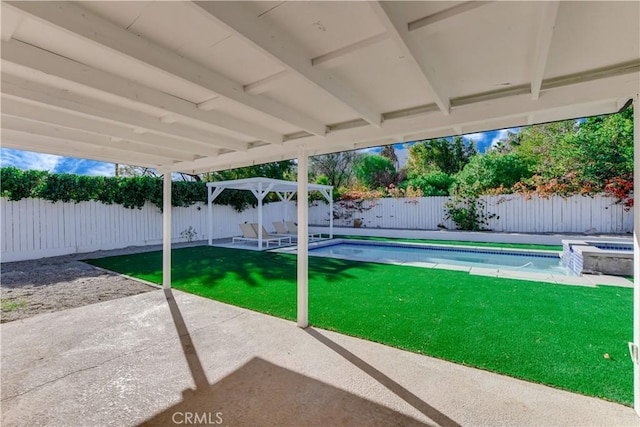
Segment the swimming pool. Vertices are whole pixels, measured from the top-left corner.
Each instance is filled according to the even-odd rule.
[[[561,264],[560,256],[552,253],[546,252],[473,248],[395,243],[385,243],[361,241],[340,241],[336,243],[309,248],[309,255],[324,256],[374,262],[423,263],[494,269],[503,271],[508,270],[569,276],[575,275]]]

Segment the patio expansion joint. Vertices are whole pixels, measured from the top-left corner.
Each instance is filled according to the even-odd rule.
[[[183,337],[198,332],[202,330],[207,330],[211,328],[211,326],[223,324],[243,316],[245,316],[249,313],[243,311],[232,316],[221,320],[211,322],[198,328],[190,329],[186,333],[178,334],[178,337]]]

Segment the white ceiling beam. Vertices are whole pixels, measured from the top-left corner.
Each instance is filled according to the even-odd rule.
[[[1,24],[0,26],[1,40],[4,41],[10,40],[13,35],[19,27],[22,21],[22,16],[14,10],[8,9],[3,7],[1,13]]]
[[[531,86],[531,95],[534,100],[539,98],[543,79],[554,30],[558,11],[560,4],[559,0],[540,3],[543,10],[538,25],[539,31],[536,40],[535,56],[532,69]]]
[[[323,123],[304,114],[268,98],[251,95],[245,92],[241,84],[221,74],[140,37],[77,5],[70,2],[3,2],[3,7],[10,7],[38,21],[72,34],[93,44],[96,48],[108,50],[121,56],[145,65],[201,87],[250,108],[290,124],[318,136],[324,136],[326,129]]]
[[[359,41],[328,53],[312,58],[311,62],[314,67],[322,65],[327,66],[336,64],[340,60],[357,51],[379,43],[390,38],[386,32]]]
[[[372,105],[353,89],[325,71],[312,66],[311,59],[298,44],[280,30],[261,19],[250,9],[251,5],[244,2],[193,2],[199,7],[218,24],[223,26],[234,35],[276,61],[287,69],[308,81],[354,111],[362,118],[374,126],[381,126],[381,114]]]
[[[160,122],[159,118],[148,117],[140,113],[125,110],[121,107],[114,106],[92,99],[61,90],[3,75],[2,80],[2,90],[3,96],[26,100],[31,102],[64,110],[86,117],[94,118],[144,130],[145,131],[187,141],[240,151],[248,150],[248,143],[235,140],[208,132],[176,124],[167,124]]]
[[[397,46],[407,58],[412,58],[420,69],[420,74],[423,78],[423,84],[443,114],[448,115],[450,110],[450,100],[441,76],[437,75],[433,64],[422,51],[420,44],[409,34],[408,27],[403,14],[403,6],[402,2],[371,2],[370,5]]]
[[[285,77],[290,73],[286,69],[281,71],[267,77],[257,81],[244,86],[245,92],[255,95],[261,94],[271,89],[272,88]]]
[[[527,125],[531,125],[535,123],[535,115],[533,114],[529,114],[527,117]]]
[[[633,78],[628,75],[621,75],[597,81],[588,81],[550,89],[538,100],[532,100],[528,92],[515,96],[491,99],[454,108],[449,116],[433,113],[428,115],[410,116],[384,122],[381,128],[368,127],[360,129],[353,128],[338,132],[328,134],[319,146],[317,137],[312,137],[285,142],[284,146],[257,147],[249,151],[253,155],[248,159],[239,153],[222,154],[216,159],[197,159],[192,162],[179,162],[172,166],[172,171],[189,171],[202,172],[240,167],[247,165],[296,158],[298,147],[305,146],[319,154],[340,151],[348,142],[362,148],[374,146],[370,142],[394,135],[412,135],[432,138],[450,136],[453,126],[458,127],[466,133],[485,131],[506,126],[510,127],[526,125],[530,114],[534,115],[537,123],[551,120],[560,120],[596,114],[606,114],[617,111],[617,100],[637,90],[639,76],[637,72]]]
[[[415,31],[432,25],[436,23],[445,21],[449,19],[467,12],[494,2],[490,1],[467,1],[452,7],[433,14],[413,21],[408,24],[408,31]]]
[[[157,147],[187,151],[200,156],[213,157],[219,155],[219,149],[209,145],[200,143],[196,144],[187,141],[170,138],[159,135],[133,133],[131,128],[62,111],[51,109],[41,105],[26,104],[15,100],[7,99],[2,97],[2,117],[7,116],[24,119],[36,122],[58,126],[70,129],[79,130],[89,133],[107,136],[118,139],[134,141],[148,145],[151,153]]]
[[[8,148],[60,155],[79,158],[84,158],[115,163],[133,164],[140,166],[154,167],[160,165],[165,165],[174,163],[172,159],[153,155],[141,155],[122,150],[105,147],[84,147],[79,151],[77,143],[44,136],[39,136],[7,129],[3,129],[0,133],[3,144],[3,148]]]
[[[196,107],[201,110],[206,111],[211,111],[215,109],[220,107],[224,101],[223,97],[219,96],[215,97],[207,100],[197,104]]]
[[[170,158],[176,161],[190,161],[195,160],[195,156],[185,151],[160,147],[155,147],[151,148],[148,144],[143,144],[123,139],[93,134],[86,132],[56,126],[7,116],[2,116],[2,128],[22,132],[36,136],[51,137],[67,141],[96,146],[113,148],[125,151],[130,151],[136,153],[157,155],[166,158]]]
[[[109,73],[105,72],[16,40],[2,43],[1,53],[3,62],[3,71],[7,70],[7,65],[14,64],[87,87],[94,90],[121,97],[130,101],[135,104],[142,104],[175,114],[180,122],[216,132],[229,130],[238,135],[246,136],[273,143],[283,143],[283,135],[260,126],[217,112],[204,112],[197,108],[195,104],[170,95],[127,80]]]

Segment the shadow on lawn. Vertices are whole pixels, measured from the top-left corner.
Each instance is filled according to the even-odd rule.
[[[253,287],[260,286],[262,281],[282,280],[292,282],[296,282],[297,272],[297,259],[296,255],[266,252],[260,252],[236,249],[208,247],[199,249],[204,251],[197,256],[190,248],[174,252],[173,279],[177,282],[198,278],[202,285],[209,287],[216,286],[221,280],[231,277]],[[352,268],[369,269],[371,265],[335,259],[309,257],[309,274],[322,276],[324,281],[329,282],[338,281],[355,277],[347,272]]]
[[[259,287],[262,281],[281,280],[295,282],[297,269],[297,259],[295,255],[203,246],[193,248],[173,249],[172,254],[172,281],[176,284],[194,283],[196,280],[200,286],[215,287],[223,280],[232,278],[252,287]],[[93,264],[122,273],[161,283],[162,277],[162,252],[151,252],[140,254],[121,256],[88,261]],[[309,257],[309,275],[321,276],[325,282],[339,281],[355,277],[347,272],[352,269],[372,269],[371,264],[336,259]]]

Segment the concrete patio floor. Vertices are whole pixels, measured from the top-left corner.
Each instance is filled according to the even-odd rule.
[[[631,408],[482,371],[318,329],[298,329],[294,323],[177,291],[156,291],[11,322],[0,326],[2,340],[1,393],[3,426],[26,425],[76,426],[97,425],[193,425],[193,420],[205,424],[264,426],[405,425],[478,426],[523,425],[639,425],[639,419]]]

